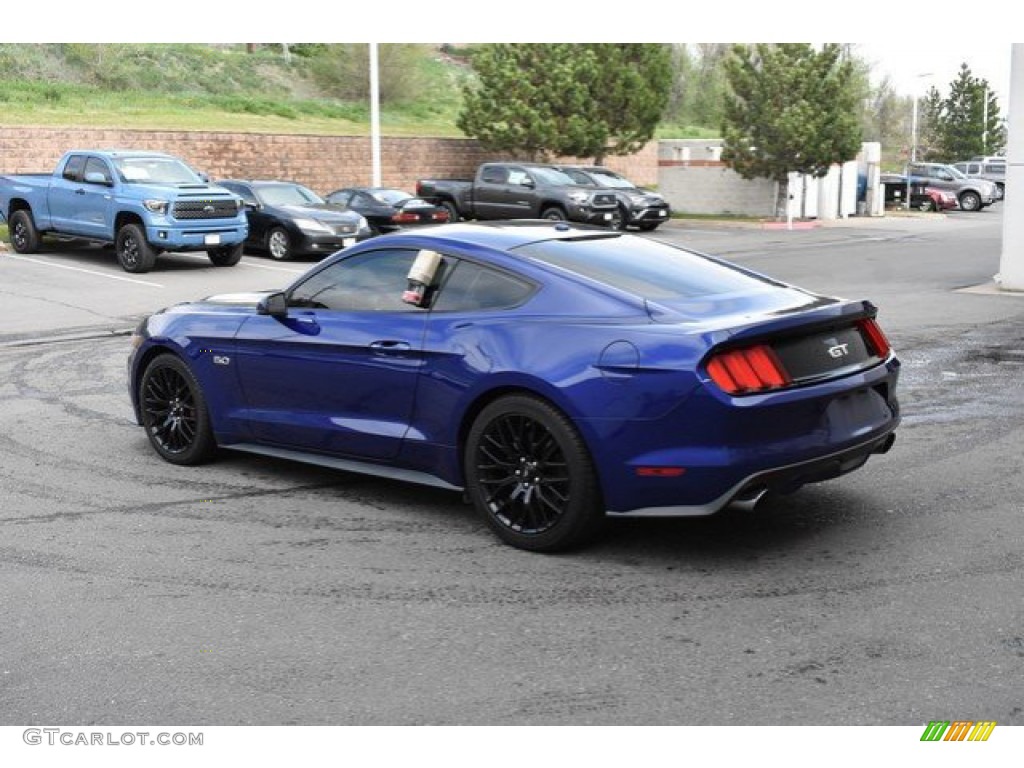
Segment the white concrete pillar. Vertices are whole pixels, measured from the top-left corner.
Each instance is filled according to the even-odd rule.
[[[999,282],[1000,287],[1005,290],[1024,291],[1024,44],[1012,44],[1010,90],[1008,118],[1007,161],[1007,183],[1008,195],[1001,204],[1004,208],[1003,215],[1003,235]]]

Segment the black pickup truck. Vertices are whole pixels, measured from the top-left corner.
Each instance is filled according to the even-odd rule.
[[[565,220],[604,225],[618,229],[622,226],[620,209],[614,192],[577,184],[569,176],[550,165],[527,163],[486,163],[479,166],[474,180],[434,179],[419,180],[416,185],[416,196],[447,209],[450,222],[462,219],[536,219]]]

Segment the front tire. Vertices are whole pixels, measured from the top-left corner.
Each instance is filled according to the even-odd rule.
[[[541,212],[541,218],[552,221],[566,221],[567,217],[565,213],[561,208],[555,207],[550,207]]]
[[[234,245],[207,250],[208,257],[215,266],[222,267],[235,266],[242,258],[244,247],[242,243]]]
[[[279,261],[287,261],[292,259],[293,253],[291,239],[288,233],[284,228],[276,227],[269,232],[267,240],[267,250],[272,259]]]
[[[27,210],[18,210],[11,215],[9,231],[11,244],[17,253],[26,254],[35,253],[39,248],[41,237],[35,223],[31,212]]]
[[[959,204],[961,209],[967,211],[977,211],[982,208],[980,195],[974,192],[968,191],[961,194],[959,198]]]
[[[143,426],[151,444],[158,454],[168,462],[180,465],[195,465],[205,462],[213,455],[216,446],[205,400],[197,380],[184,362],[172,353],[158,355],[146,368],[139,383],[138,398]]]
[[[579,433],[567,417],[545,401],[526,395],[511,395],[500,398],[484,408],[472,424],[464,448],[464,467],[467,495],[492,530],[506,543],[521,549],[540,552],[563,550],[583,543],[597,532],[604,520],[600,489],[590,455]]]
[[[123,225],[116,235],[115,250],[121,268],[130,273],[144,273],[150,271],[154,266],[157,256],[157,252],[148,242],[141,226],[135,223]]]
[[[615,212],[613,212],[612,217],[608,224],[609,228],[614,231],[622,232],[626,231],[629,218],[628,211],[622,207],[618,207]]]
[[[918,209],[922,212],[932,212],[937,210],[937,207],[934,201],[929,198],[919,203]]]

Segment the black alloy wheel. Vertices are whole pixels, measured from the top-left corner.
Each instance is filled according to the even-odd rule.
[[[485,408],[477,418],[468,435],[465,454],[466,490],[477,509],[500,538],[516,547],[536,551],[552,551],[577,545],[591,536],[604,520],[596,476],[585,444],[573,425],[562,413],[544,401],[532,397],[515,395],[501,398]]]
[[[223,246],[208,250],[208,257],[213,265],[222,267],[233,266],[239,263],[243,255],[244,245],[241,243],[233,245]]]
[[[172,463],[184,465],[198,464],[209,458],[215,447],[206,404],[197,381],[183,361],[171,354],[161,354],[146,367],[139,386],[139,400],[143,425],[154,449],[166,460]]]
[[[447,223],[457,223],[460,219],[459,213],[455,204],[450,201],[442,201],[439,207],[445,210],[448,215]]]
[[[932,199],[928,198],[919,203],[919,210],[923,212],[931,212],[937,210],[935,202]]]
[[[146,240],[145,232],[139,224],[126,224],[119,229],[116,239],[115,249],[118,260],[122,268],[129,273],[144,273],[150,271],[154,266],[157,256],[157,252]]]
[[[11,215],[9,232],[12,245],[15,251],[22,254],[35,253],[38,249],[40,242],[40,235],[35,225],[31,212],[24,210],[18,210]]]

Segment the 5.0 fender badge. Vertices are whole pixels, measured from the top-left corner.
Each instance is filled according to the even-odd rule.
[[[221,355],[213,355],[212,360],[215,365],[226,366],[230,364],[231,359],[229,356]]]

